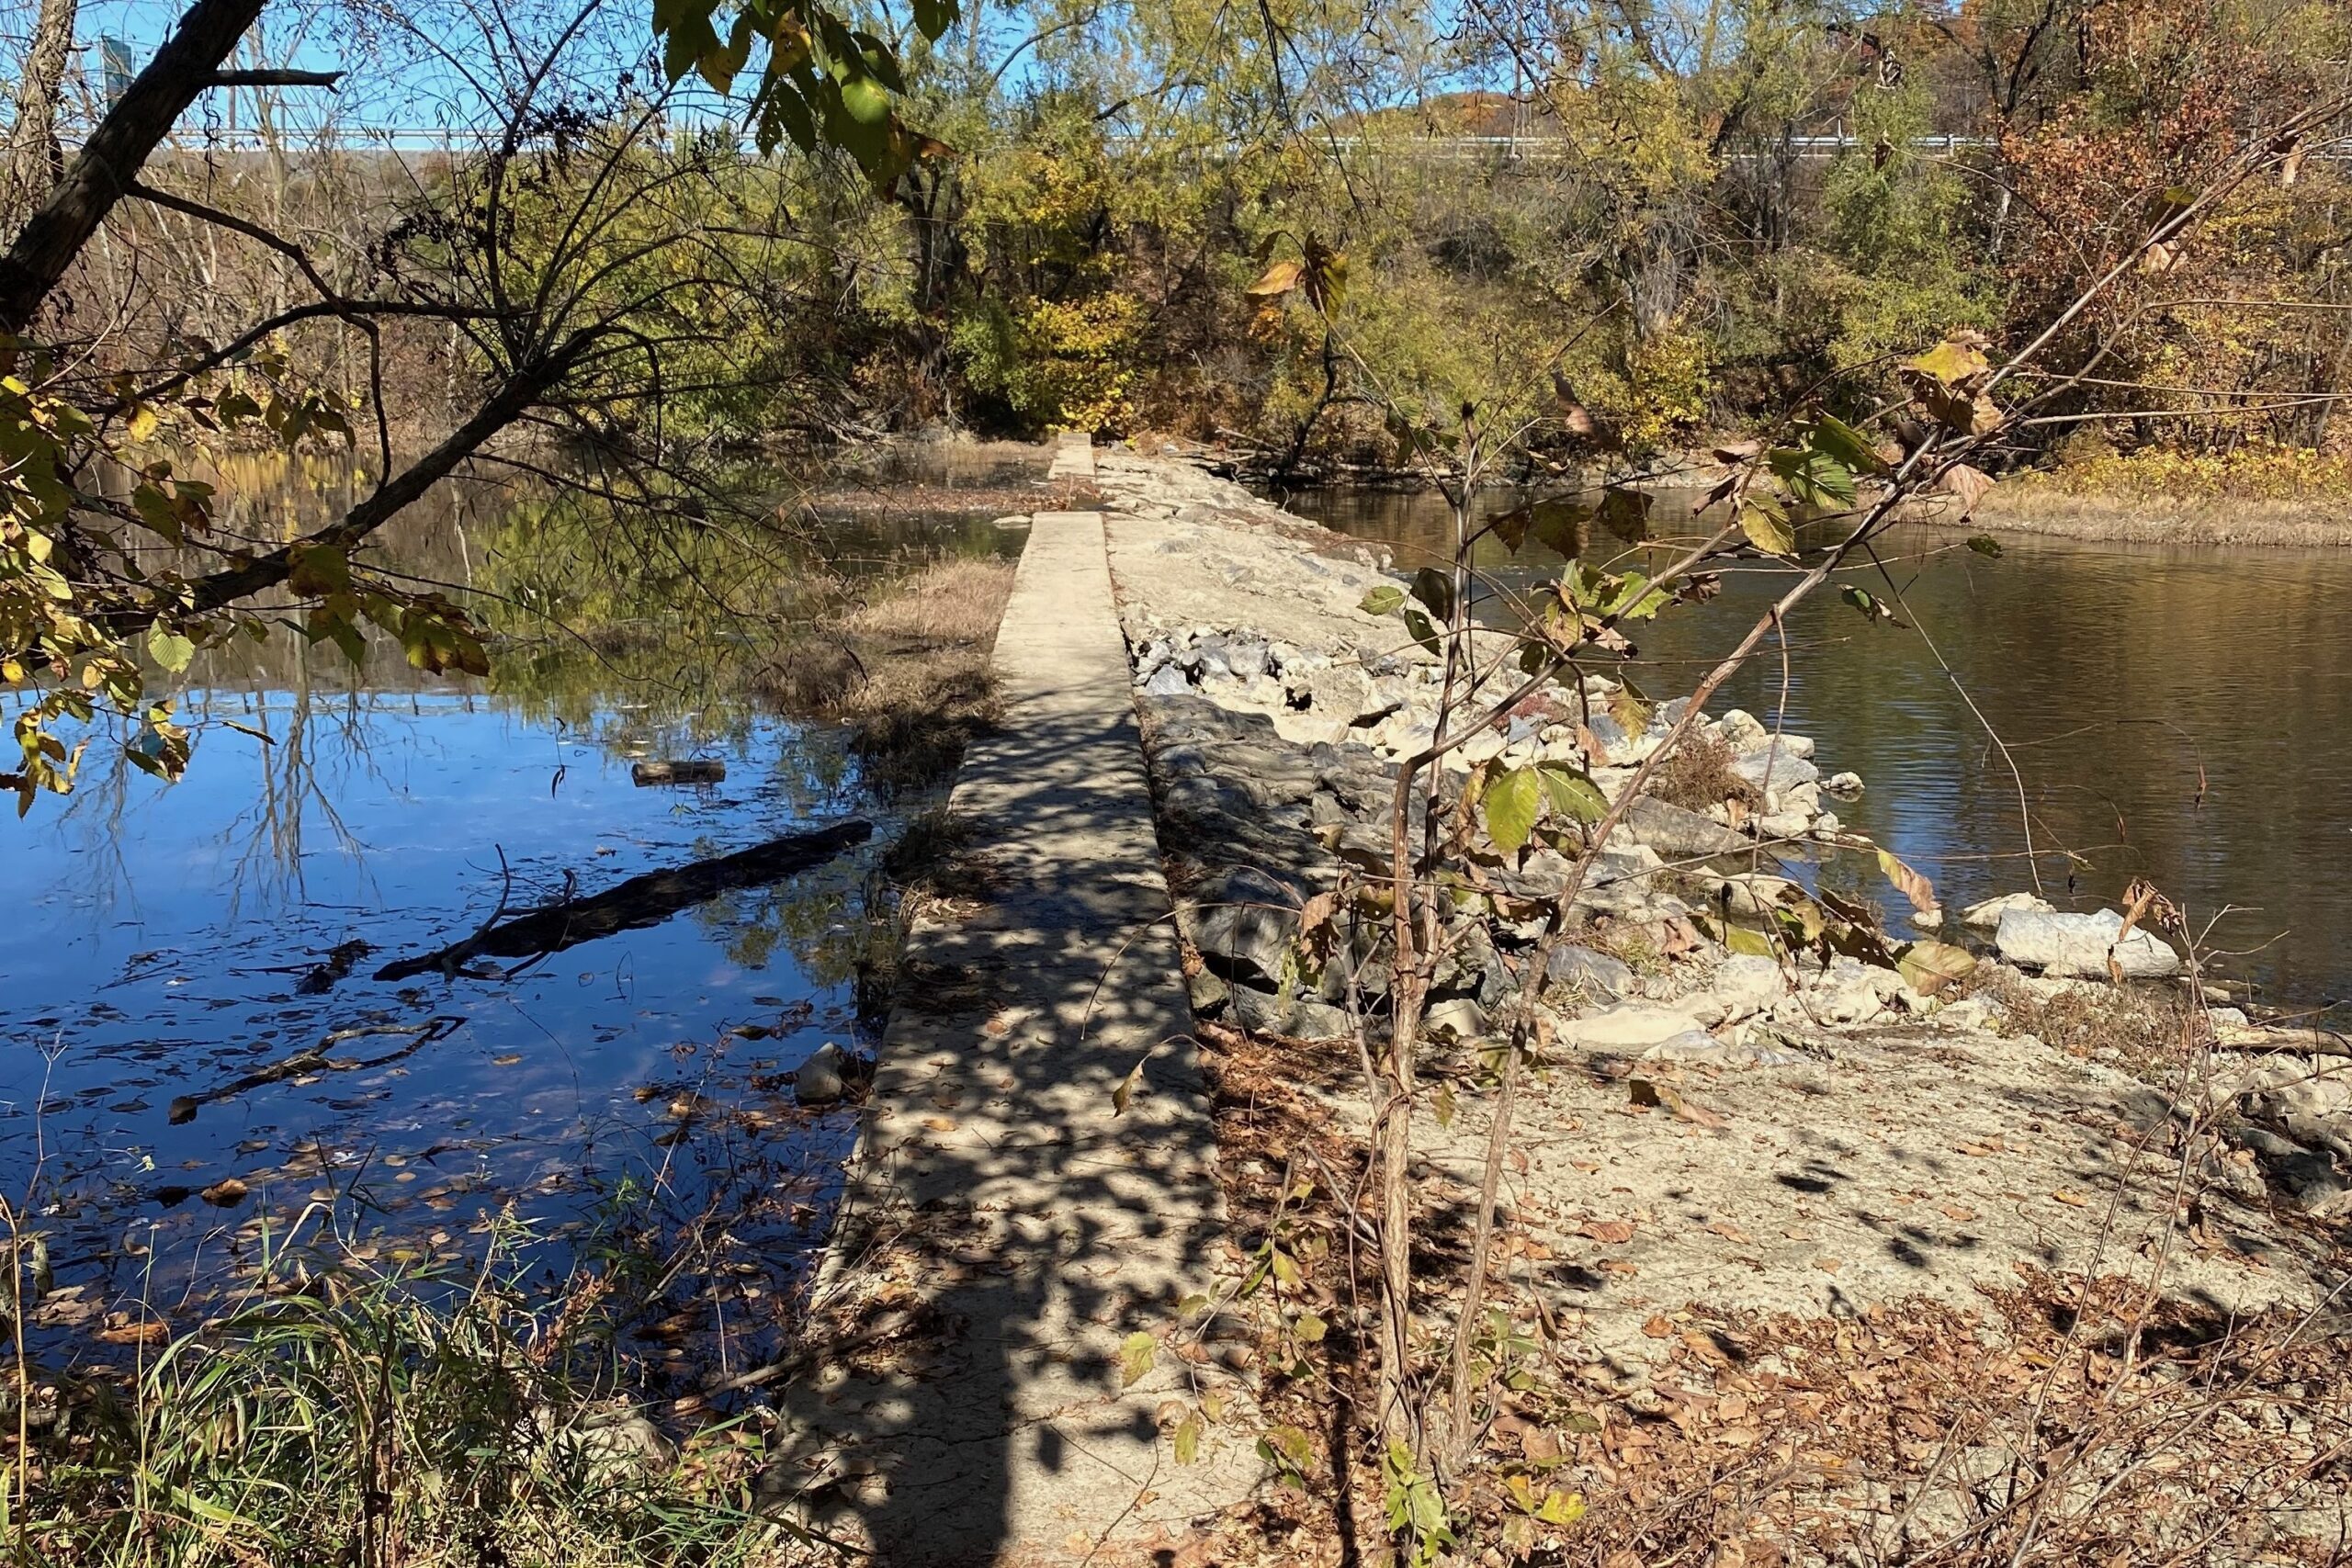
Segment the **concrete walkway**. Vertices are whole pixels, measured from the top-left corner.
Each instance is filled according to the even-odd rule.
[[[784,1396],[803,1434],[831,1452],[829,1529],[864,1536],[884,1564],[1142,1563],[1192,1521],[1244,1497],[1257,1474],[1254,1424],[1239,1414],[1210,1428],[1198,1462],[1179,1467],[1162,1424],[1204,1375],[1163,1350],[1151,1375],[1122,1389],[1121,1343],[1138,1329],[1166,1337],[1184,1295],[1215,1291],[1212,1249],[1222,1235],[1213,1129],[1197,1063],[1108,570],[1100,513],[1038,513],[994,649],[1009,707],[1001,729],[967,758],[951,808],[973,831],[989,886],[976,915],[922,923],[912,934],[842,1217],[819,1290],[876,1314],[912,1311],[923,1326],[914,1365],[850,1361]],[[1126,1113],[1114,1115],[1114,1090],[1149,1057]]]

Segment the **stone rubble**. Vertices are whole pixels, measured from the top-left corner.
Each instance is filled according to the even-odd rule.
[[[1304,1040],[1351,1036],[1351,1005],[1376,1013],[1388,990],[1379,932],[1339,916],[1326,959],[1313,968],[1301,957],[1301,908],[1351,866],[1374,879],[1387,873],[1397,760],[1425,748],[1435,730],[1442,671],[1398,618],[1363,610],[1367,592],[1396,585],[1384,553],[1325,531],[1188,465],[1100,453],[1097,479],[1113,505],[1113,557],[1143,740],[1182,932],[1201,961],[1191,983],[1196,1014]],[[1861,845],[1821,803],[1861,791],[1853,773],[1825,773],[1812,740],[1736,709],[1700,722],[1757,797],[1748,810],[1692,811],[1650,795],[1638,800],[1573,904],[1570,940],[1554,950],[1544,990],[1544,1021],[1558,1047],[1707,1067],[1756,1069],[1816,1059],[1838,1040],[1890,1029],[1929,1030],[1939,1038],[2027,1044],[1991,994],[1928,996],[1895,971],[1841,955],[1825,964],[1730,953],[1700,931],[1694,914],[1755,921],[1802,895],[1758,865]],[[1434,1040],[1476,1041],[1502,1013],[1571,866],[1566,857],[1539,846],[1514,863],[1481,867],[1495,896],[1490,919],[1456,918],[1427,1014]],[[2084,980],[2106,983],[2110,952],[2128,979],[2160,979],[2178,973],[2179,958],[2156,933],[2138,929],[2119,943],[2120,915],[2064,913],[2030,894],[2009,894],[1960,912],[1962,929],[1992,935],[1983,969],[2049,995]],[[1612,803],[1681,710],[1664,703],[1633,734],[1611,709],[1616,684],[1594,676],[1579,689],[1553,688],[1499,731],[1448,757],[1447,791],[1478,761],[1558,761],[1585,769]],[[2352,1106],[2332,1077],[2326,1095],[2287,1101],[2275,1084],[2312,1077],[2311,1058],[2276,1057],[2232,1103],[2260,1169],[2305,1209],[2352,1202]],[[1419,842],[1426,808],[1408,802],[1408,833]]]

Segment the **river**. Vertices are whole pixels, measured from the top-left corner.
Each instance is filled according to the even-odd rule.
[[[7,827],[14,917],[0,927],[0,1191],[45,1242],[59,1289],[35,1317],[36,1349],[73,1359],[202,1320],[268,1250],[296,1244],[389,1270],[467,1265],[493,1226],[555,1270],[683,1264],[646,1349],[732,1368],[767,1349],[830,1209],[854,1112],[795,1105],[788,1073],[821,1043],[870,1051],[896,936],[895,897],[879,862],[904,825],[944,792],[878,787],[864,778],[838,725],[793,718],[766,694],[759,631],[643,599],[540,498],[450,486],[400,520],[386,558],[407,571],[473,589],[493,620],[520,602],[593,613],[602,635],[581,640],[515,613],[486,683],[425,678],[382,648],[356,672],[338,650],[286,634],[200,658],[182,702],[197,744],[186,779],[165,786],[96,747],[77,790]],[[871,840],[813,872],[726,895],[675,918],[526,963],[482,963],[401,983],[370,978],[381,964],[464,938],[489,916],[853,817],[874,823]],[[991,500],[1043,467],[1028,459],[924,463],[820,497],[769,587],[786,604],[795,572],[883,572],[946,554],[1017,552],[1020,534],[990,527]],[[300,468],[245,475],[239,503],[302,522],[348,500],[350,475]],[[640,756],[723,761],[723,784],[637,788],[630,764]],[[765,505],[786,481],[752,469],[741,480]]]
[[[1770,724],[1785,693],[1785,727],[1816,739],[1824,773],[1852,769],[1867,782],[1863,796],[1835,810],[1935,878],[1947,909],[2030,886],[2027,822],[2045,892],[2064,907],[2091,908],[2143,876],[2184,908],[2222,971],[2257,982],[2267,1000],[2319,1009],[2352,993],[2352,771],[2341,759],[2352,715],[2352,551],[2107,544],[2008,537],[1997,559],[1973,553],[1954,531],[1910,527],[1889,536],[1882,550],[1908,626],[1874,625],[1834,592],[1819,593],[1788,619],[1786,668],[1770,642],[1714,705],[1744,705]],[[1657,696],[1687,689],[1788,584],[1784,572],[1728,571],[1715,601],[1668,614],[1637,628],[1642,683]],[[1404,570],[1450,554],[1451,517],[1435,494],[1357,490],[1301,492],[1289,505],[1346,533],[1388,545]],[[1556,571],[1559,558],[1531,539],[1517,558],[1497,546],[1479,557],[1495,587],[1522,587]],[[1688,514],[1688,498],[1668,496],[1654,515]],[[1869,573],[1852,580],[1887,599],[1887,581]],[[1481,500],[1482,512],[1512,504],[1499,493]]]

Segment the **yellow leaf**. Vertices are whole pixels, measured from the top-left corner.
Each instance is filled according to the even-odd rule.
[[[1298,285],[1304,274],[1303,265],[1296,261],[1283,261],[1272,264],[1246,291],[1250,296],[1271,298],[1286,294]]]
[[[1138,1331],[1128,1336],[1123,1343],[1120,1357],[1123,1388],[1132,1386],[1148,1373],[1156,1362],[1157,1341],[1148,1331]]]
[[[1742,507],[1738,514],[1739,526],[1752,546],[1767,554],[1786,555],[1792,553],[1794,547],[1793,536],[1784,519],[1764,507],[1751,502]]]

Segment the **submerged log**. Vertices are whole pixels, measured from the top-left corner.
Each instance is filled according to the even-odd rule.
[[[727,775],[726,764],[722,760],[689,761],[640,761],[632,766],[633,782],[639,787],[687,784],[704,784],[723,782]]]
[[[740,887],[762,886],[821,863],[871,838],[872,829],[868,822],[854,818],[808,833],[789,835],[739,852],[635,876],[591,897],[564,900],[486,927],[462,942],[430,953],[389,964],[375,973],[379,981],[395,981],[435,971],[451,973],[476,956],[528,957],[550,953],[624,931],[655,925],[687,908]]]

